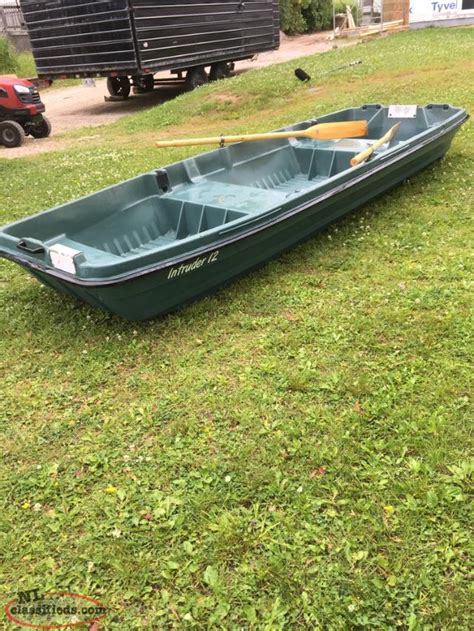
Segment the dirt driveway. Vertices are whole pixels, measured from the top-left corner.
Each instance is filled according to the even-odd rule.
[[[0,158],[22,157],[60,149],[68,144],[67,138],[55,138],[56,135],[75,129],[86,127],[94,127],[110,123],[122,117],[147,107],[151,107],[173,98],[184,89],[177,85],[161,87],[151,93],[142,95],[132,95],[126,101],[106,102],[103,97],[108,94],[105,80],[97,80],[95,87],[86,87],[82,84],[77,86],[43,91],[42,98],[46,106],[47,116],[52,121],[53,135],[48,139],[39,141],[27,137],[24,146],[14,149],[6,149],[0,145]],[[236,71],[241,72],[287,61],[294,58],[330,50],[334,43],[328,40],[328,33],[313,34],[288,37],[283,35],[279,50],[259,54],[253,60],[243,61],[236,64]],[[338,42],[338,46],[346,45],[350,42]],[[169,72],[157,76],[169,77]]]

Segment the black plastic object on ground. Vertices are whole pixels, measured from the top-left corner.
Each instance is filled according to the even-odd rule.
[[[310,81],[311,79],[310,75],[307,74],[303,69],[299,68],[296,68],[294,72],[296,77],[300,80],[304,82]]]

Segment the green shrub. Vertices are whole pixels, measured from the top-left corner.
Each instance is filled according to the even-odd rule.
[[[6,74],[10,73],[14,73],[16,70],[16,62],[15,55],[8,41],[5,37],[0,37],[0,73]]]
[[[332,4],[331,0],[280,0],[280,15],[281,29],[286,33],[290,34],[311,31],[323,30],[330,27],[332,23]]]
[[[290,34],[306,31],[306,23],[303,17],[301,9],[301,3],[297,0],[280,0],[280,20],[281,28],[285,33]]]
[[[30,52],[17,53],[11,46],[6,38],[0,36],[0,74],[15,74],[19,77],[28,78],[36,76],[37,73],[34,61],[33,56]]]
[[[21,52],[16,57],[16,72],[18,77],[29,78],[37,76],[37,72],[33,56],[30,52]]]
[[[317,31],[326,29],[331,27],[332,23],[332,3],[327,0],[310,0],[308,6],[303,9],[302,13],[307,25],[307,31]]]

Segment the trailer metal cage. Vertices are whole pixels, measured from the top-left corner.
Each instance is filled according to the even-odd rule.
[[[168,70],[182,73],[198,67],[210,66],[228,63],[251,57],[260,52],[279,48],[279,19],[278,0],[177,0],[96,0],[89,2],[82,0],[19,0],[30,37],[39,77],[47,78],[108,76],[109,77],[143,77],[153,75],[159,71]]]

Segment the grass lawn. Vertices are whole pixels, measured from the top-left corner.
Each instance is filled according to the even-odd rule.
[[[1,483],[1,603],[27,588],[78,592],[99,599],[110,607],[105,629],[405,629],[471,629],[469,584],[470,478],[472,354],[472,169],[474,153],[472,124],[462,127],[445,159],[317,237],[215,295],[151,323],[128,323],[51,292],[10,262],[0,261]],[[430,29],[398,35],[250,73],[202,89],[97,130],[76,132],[67,151],[18,160],[0,160],[0,224],[16,219],[199,151],[195,148],[156,151],[152,139],[177,135],[265,130],[363,102],[400,103],[448,102],[474,112],[474,29]],[[298,82],[292,74],[299,65],[315,78],[311,86]],[[359,57],[364,64],[332,74],[322,72]]]

